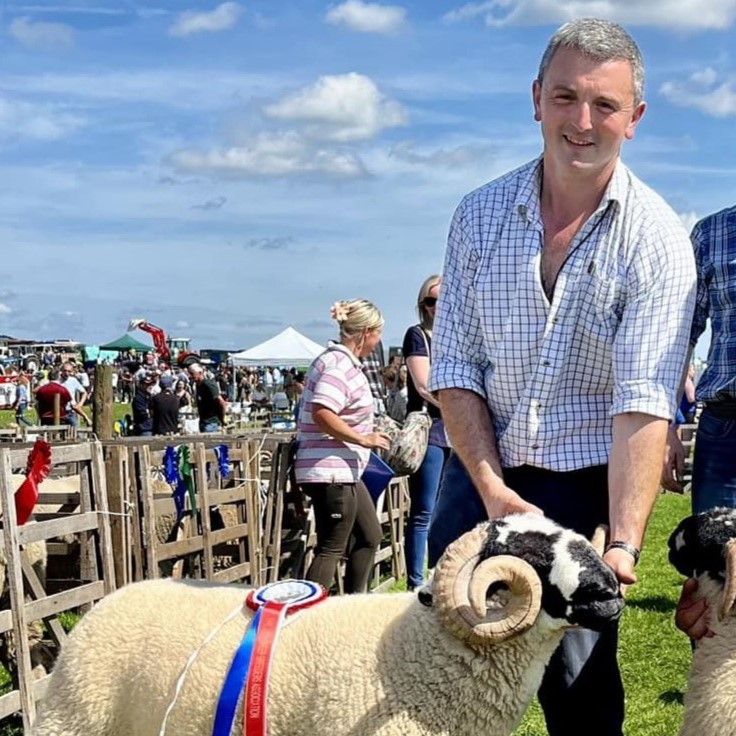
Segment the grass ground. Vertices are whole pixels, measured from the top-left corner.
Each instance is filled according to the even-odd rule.
[[[0,429],[6,428],[15,424],[14,411],[11,409],[0,409]],[[131,413],[131,408],[129,404],[115,403],[113,410],[113,420],[123,419],[125,415]],[[35,409],[30,409],[25,413],[28,420],[35,424],[37,423],[37,415]],[[85,411],[90,418],[92,417],[92,409],[91,405],[85,405]]]

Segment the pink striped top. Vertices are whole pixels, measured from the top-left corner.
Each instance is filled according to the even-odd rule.
[[[295,464],[296,479],[298,483],[355,483],[360,479],[370,457],[370,450],[350,443],[342,442],[321,431],[313,422],[312,409],[315,404],[332,410],[359,434],[367,434],[373,431],[374,404],[370,388],[359,361],[348,349],[339,344],[334,344],[312,362],[306,376],[297,431],[298,446]]]

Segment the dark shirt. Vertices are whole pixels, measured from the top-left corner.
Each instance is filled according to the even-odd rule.
[[[209,379],[205,379],[196,384],[196,393],[197,407],[200,423],[208,422],[215,420],[222,423],[222,411],[220,403],[216,400],[220,395],[220,391],[216,383]]]
[[[67,416],[67,405],[71,404],[72,398],[68,390],[62,385],[55,381],[51,381],[37,389],[35,393],[39,418],[42,420],[54,420],[54,397],[59,394],[60,400],[60,420],[64,420]]]
[[[139,435],[143,432],[152,432],[153,422],[150,411],[150,404],[151,398],[149,392],[138,387],[131,403],[134,426],[134,434]]]
[[[420,411],[426,407],[426,411],[433,420],[430,432],[430,444],[445,447],[447,443],[444,427],[439,407],[424,400],[417,390],[410,371],[407,371],[407,412]],[[404,338],[402,350],[405,359],[414,356],[426,356],[432,360],[427,348],[431,349],[431,337],[418,325],[414,325],[407,330]]]
[[[151,411],[153,419],[153,434],[158,435],[178,433],[179,429],[178,421],[180,404],[180,399],[172,392],[164,390],[160,393],[151,399]]]

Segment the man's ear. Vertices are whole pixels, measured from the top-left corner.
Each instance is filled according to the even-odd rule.
[[[532,87],[532,95],[534,110],[534,120],[540,123],[542,119],[541,110],[541,95],[542,91],[541,84],[538,80],[534,80]]]
[[[646,110],[646,102],[641,102],[635,109],[632,114],[631,119],[627,126],[625,133],[625,138],[629,140],[633,139],[635,130],[639,122],[643,116]]]

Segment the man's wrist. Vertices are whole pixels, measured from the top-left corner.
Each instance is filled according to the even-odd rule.
[[[620,549],[631,555],[634,560],[634,566],[638,563],[640,555],[640,551],[636,546],[623,541],[616,540],[609,542],[605,549],[604,554],[613,549]]]

